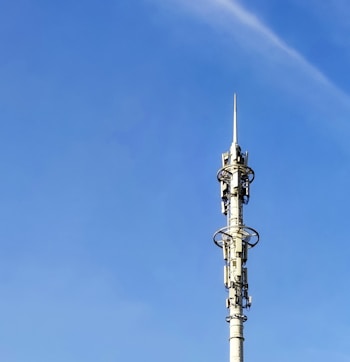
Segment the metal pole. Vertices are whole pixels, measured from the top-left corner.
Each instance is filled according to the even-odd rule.
[[[226,306],[228,310],[228,315],[226,319],[229,324],[229,334],[230,362],[243,362],[243,344],[244,340],[243,331],[243,325],[247,318],[244,313],[244,309],[249,309],[251,305],[251,298],[248,294],[248,276],[246,264],[248,257],[248,250],[257,244],[259,240],[259,235],[257,231],[252,228],[245,225],[243,221],[243,205],[248,203],[250,195],[250,185],[254,178],[254,172],[248,165],[248,153],[242,153],[238,144],[236,96],[234,94],[233,131],[233,141],[229,151],[222,154],[222,167],[218,172],[217,177],[221,187],[221,205],[222,213],[227,217],[227,225],[216,232],[213,238],[215,243],[223,249],[223,254],[225,263],[224,270],[224,284],[228,291],[228,297],[226,301]]]

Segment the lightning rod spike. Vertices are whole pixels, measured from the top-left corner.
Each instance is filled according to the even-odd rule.
[[[233,142],[236,146],[238,143],[237,124],[237,96],[235,92],[234,95],[234,102],[233,119]]]

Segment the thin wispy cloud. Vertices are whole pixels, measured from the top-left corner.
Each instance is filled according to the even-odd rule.
[[[286,43],[283,39],[259,19],[256,15],[245,8],[239,2],[232,0],[194,0],[190,1],[180,0],[168,0],[172,3],[180,6],[218,29],[227,31],[245,46],[253,46],[259,53],[263,53],[267,57],[275,56],[279,63],[292,64],[306,75],[325,87],[335,95],[344,99],[344,101],[349,102],[349,96],[332,82],[326,75],[310,62],[299,52],[294,48]],[[270,51],[274,48],[274,52]]]
[[[292,58],[299,62],[311,72],[317,79],[326,83],[329,82],[325,76],[317,69],[313,66],[299,53],[293,48],[289,46],[277,35],[270,29],[259,20],[258,17],[244,8],[238,3],[234,1],[226,0],[211,0],[212,3],[223,11],[229,13],[238,20],[244,25],[250,28],[255,31],[259,35],[264,37],[266,41],[267,41],[275,46],[287,55]]]

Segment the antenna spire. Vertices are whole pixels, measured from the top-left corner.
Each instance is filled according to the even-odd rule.
[[[234,94],[234,102],[233,119],[233,142],[234,144],[238,144],[238,140],[237,125],[237,97],[235,92]]]
[[[246,225],[243,219],[243,206],[248,203],[250,196],[250,185],[254,178],[254,171],[248,165],[248,152],[242,153],[238,145],[237,122],[237,109],[236,94],[234,94],[233,131],[233,140],[229,151],[222,154],[222,166],[217,174],[217,178],[220,183],[221,203],[221,211],[226,217],[226,225],[214,233],[213,239],[216,245],[222,248],[224,261],[224,284],[228,292],[228,296],[226,300],[226,306],[228,313],[226,320],[229,324],[229,337],[230,357],[229,362],[244,362],[243,345],[244,339],[243,330],[243,326],[247,319],[245,314],[245,310],[250,308],[252,299],[248,291],[248,269],[247,265],[248,257],[248,253],[259,241],[259,233],[254,229]]]

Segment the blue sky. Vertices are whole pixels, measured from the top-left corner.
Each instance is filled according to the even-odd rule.
[[[226,314],[221,251],[212,244],[211,235],[226,222],[220,211],[219,188],[215,177],[223,153],[231,143],[232,93],[238,92],[239,142],[250,154],[250,163],[256,173],[250,204],[245,209],[245,223],[261,232],[261,244],[250,253],[248,267],[253,305],[245,325],[245,352],[247,361],[350,361],[350,315],[347,305],[349,293],[348,192],[350,148],[350,76],[347,68],[350,60],[350,5],[346,0],[314,1],[146,0],[73,2],[65,0],[2,0],[0,16],[0,157],[1,163],[0,232],[0,360],[5,362],[176,361],[186,362],[228,360],[228,329],[224,319]]]

